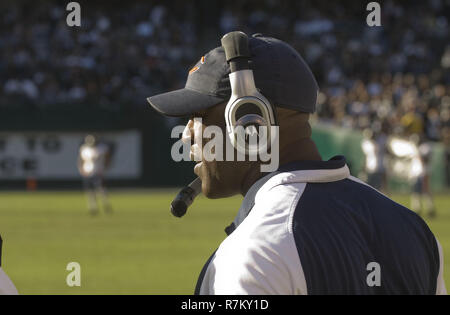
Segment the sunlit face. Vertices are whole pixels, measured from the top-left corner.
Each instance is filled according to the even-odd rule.
[[[188,138],[191,142],[191,159],[197,162],[194,168],[194,173],[202,180],[202,191],[205,196],[209,198],[221,198],[230,196],[239,193],[246,164],[245,162],[217,160],[208,161],[202,153],[206,143],[211,140],[203,136],[203,132],[207,126],[216,126],[222,129],[222,136],[226,138],[226,128],[224,116],[224,112],[226,104],[220,104],[207,110],[194,114],[188,122],[183,133],[183,138]],[[225,152],[225,144],[227,139],[223,138],[223,152]],[[201,120],[193,118],[201,118]]]

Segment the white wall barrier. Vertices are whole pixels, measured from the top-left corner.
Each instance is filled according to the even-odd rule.
[[[0,180],[15,180],[26,179],[31,177],[42,180],[75,180],[80,178],[77,166],[78,151],[87,133],[79,132],[42,132],[0,132]],[[106,174],[106,178],[115,179],[138,179],[142,174],[141,133],[135,130],[127,130],[124,131],[95,133],[100,139],[112,145],[114,149],[110,168]]]

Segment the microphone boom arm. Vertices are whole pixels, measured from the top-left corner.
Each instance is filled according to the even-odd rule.
[[[171,204],[171,212],[174,216],[179,217],[184,216],[187,211],[187,208],[192,204],[194,200],[201,192],[201,185],[202,187],[201,179],[198,177],[188,185],[181,190],[174,199]]]

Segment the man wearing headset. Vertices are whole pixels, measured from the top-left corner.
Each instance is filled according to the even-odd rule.
[[[235,32],[224,36],[221,47],[211,50],[190,70],[185,88],[147,98],[153,108],[166,116],[191,116],[183,136],[188,139],[198,139],[207,126],[217,126],[230,136],[235,149],[239,151],[234,134],[229,132],[243,121],[261,125],[278,125],[278,147],[271,148],[279,150],[279,168],[273,172],[261,172],[261,161],[209,160],[203,159],[193,169],[202,181],[201,190],[207,198],[223,198],[238,194],[245,196],[243,202],[233,223],[226,228],[227,237],[207,261],[200,274],[195,291],[198,294],[445,294],[442,249],[432,233],[420,217],[350,175],[344,157],[338,156],[326,162],[322,160],[311,137],[309,114],[314,112],[318,88],[315,78],[299,54],[291,47],[282,41],[257,34],[247,39],[245,33]],[[194,141],[191,154],[195,157],[209,139],[203,139],[202,145]],[[249,107],[243,99],[247,96],[261,105]],[[191,118],[202,117],[201,121]],[[252,88],[253,80],[257,90]]]

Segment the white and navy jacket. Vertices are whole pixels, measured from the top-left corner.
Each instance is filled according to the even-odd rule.
[[[18,294],[17,290],[12,282],[6,274],[1,267],[2,243],[2,239],[0,235],[0,295],[14,295]]]
[[[441,247],[424,221],[415,213],[391,200],[371,187],[351,176],[344,158],[339,156],[327,161],[301,161],[282,166],[278,171],[267,175],[256,182],[247,193],[235,220],[226,230],[228,236],[206,263],[197,282],[195,294],[251,294],[446,294],[443,276],[443,259]],[[368,265],[374,262],[379,266],[379,280],[378,285],[368,284]]]

